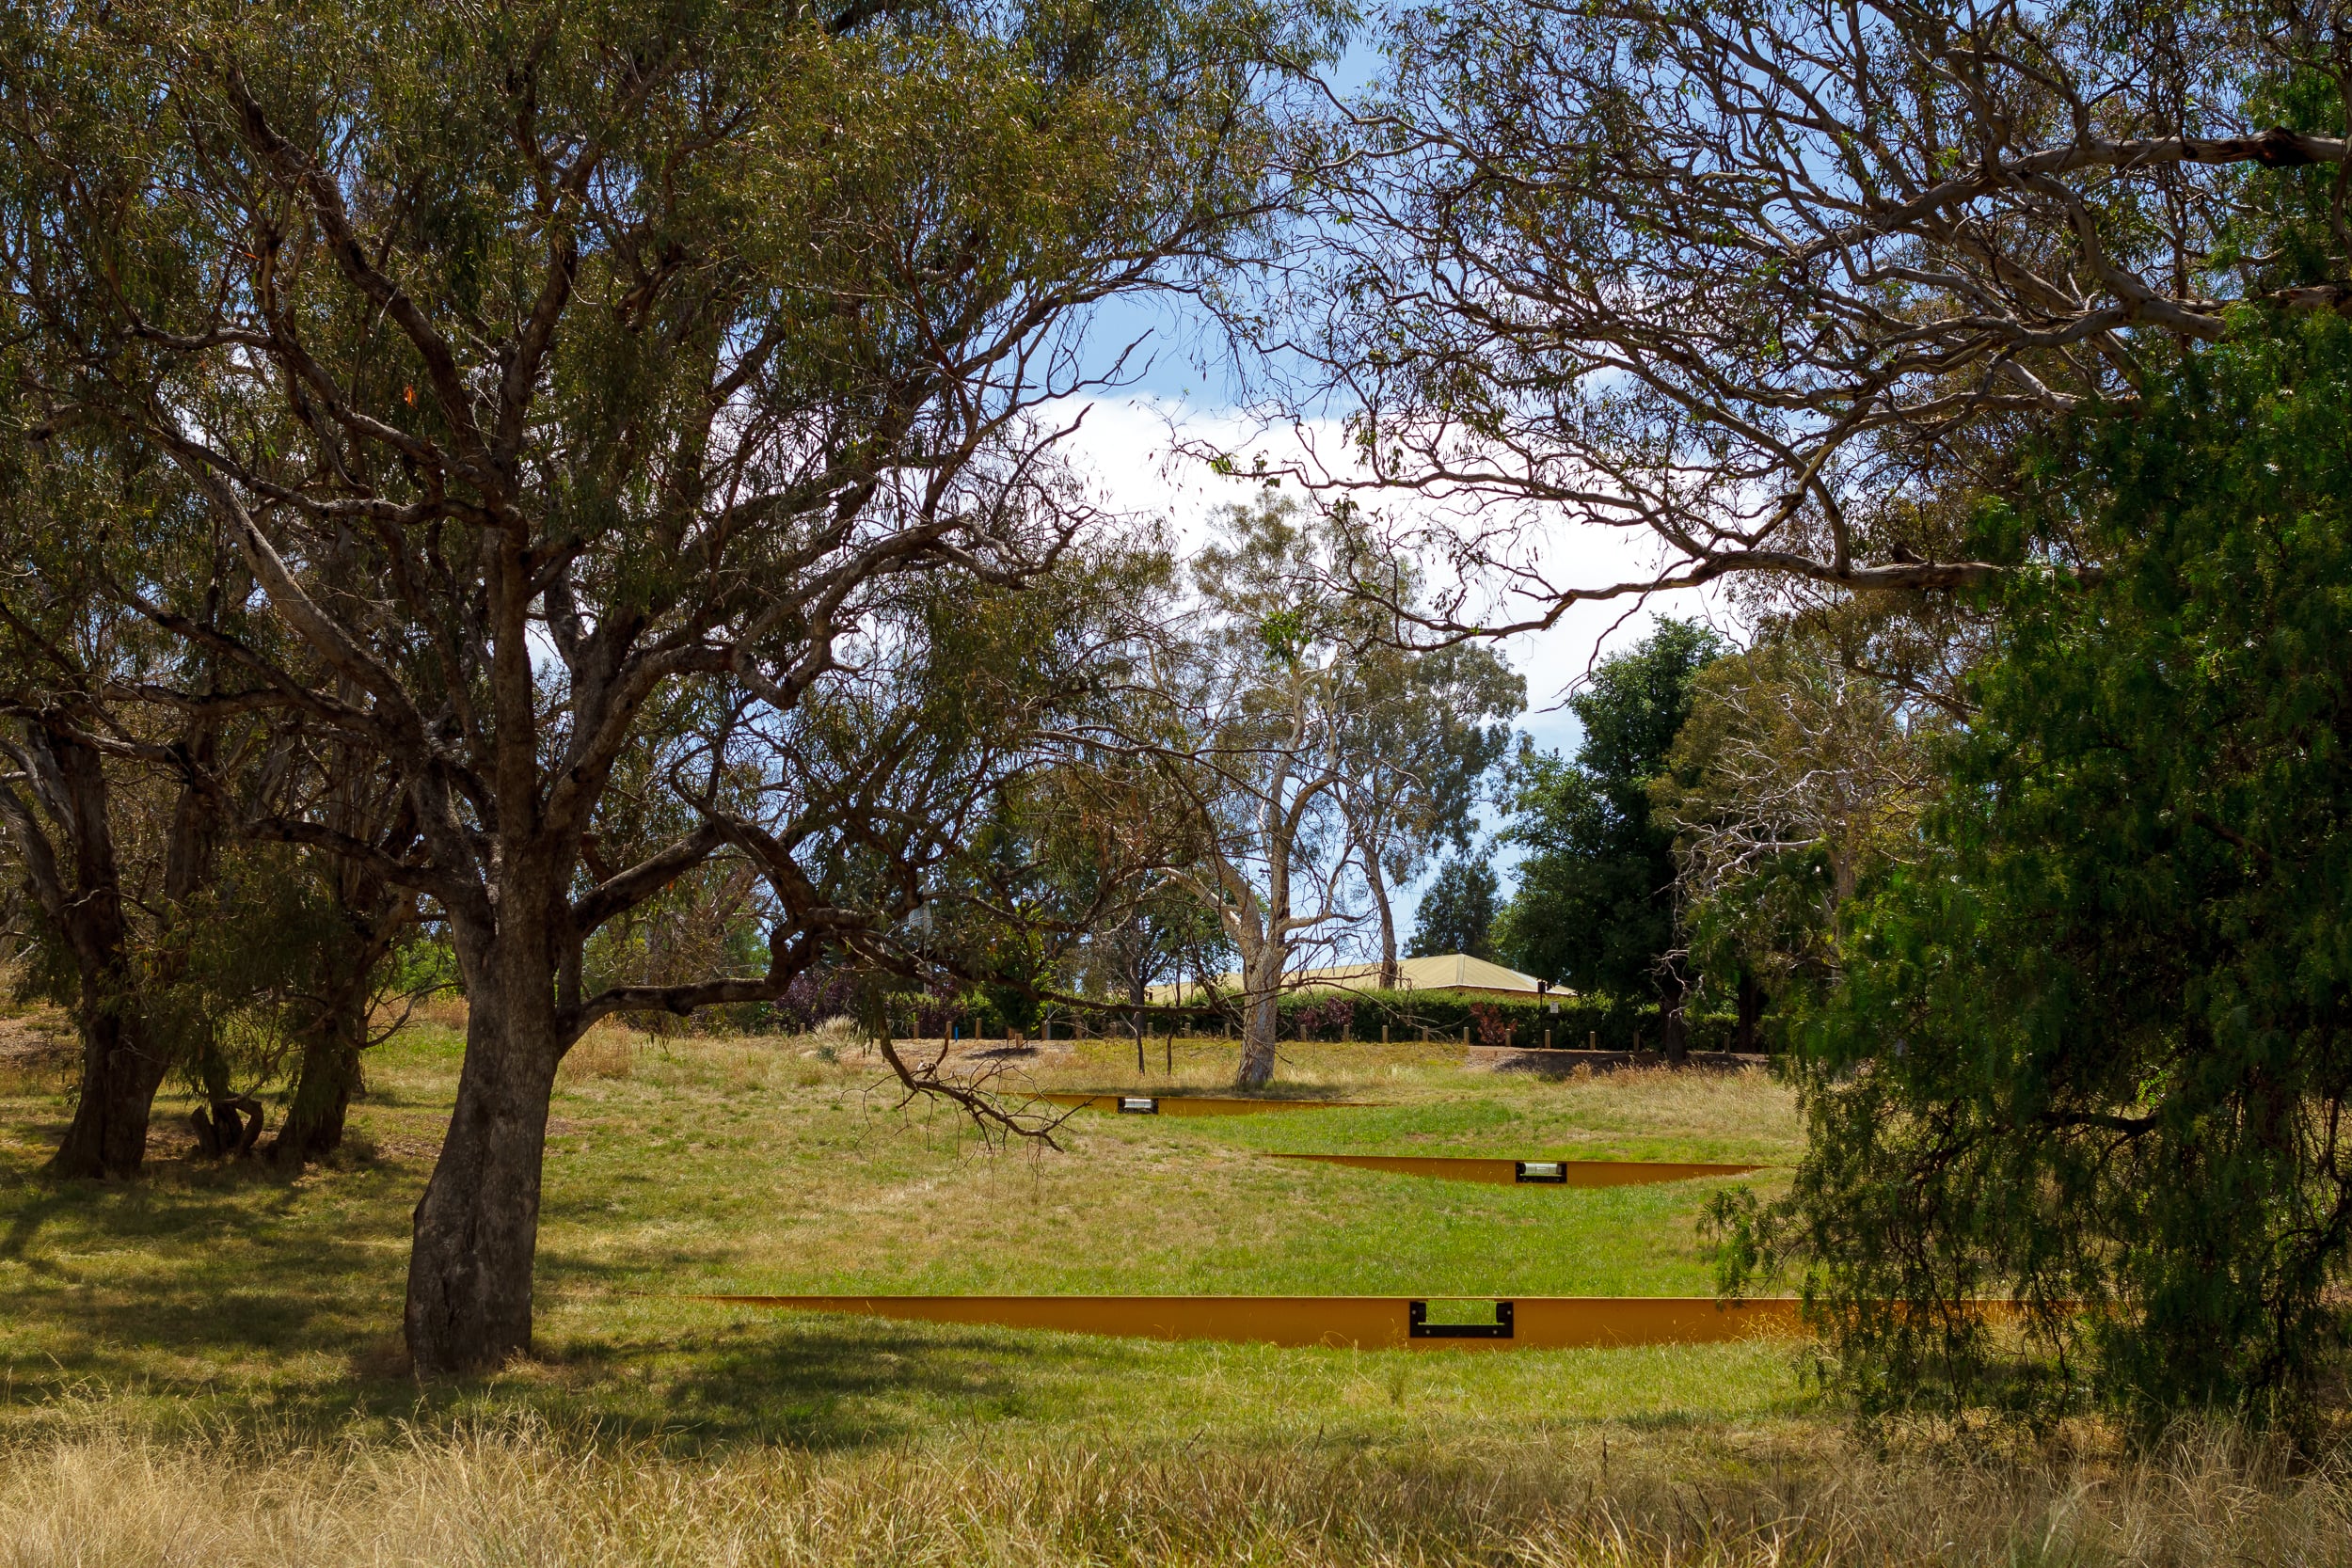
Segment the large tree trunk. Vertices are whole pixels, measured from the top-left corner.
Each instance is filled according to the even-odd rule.
[[[25,740],[35,785],[57,837],[54,841],[32,808],[10,793],[7,814],[17,832],[27,879],[73,955],[77,973],[76,1023],[82,1045],[82,1070],[74,1116],[49,1169],[67,1178],[135,1177],[142,1167],[152,1102],[169,1063],[140,1006],[129,958],[129,940],[112,831],[110,787],[100,756],[64,723],[40,721],[27,726]]]
[[[1764,1005],[1764,993],[1753,972],[1743,964],[1739,973],[1737,998],[1737,1022],[1734,1049],[1741,1053],[1754,1053],[1759,1049],[1760,1019]]]
[[[1242,1010],[1244,1037],[1237,1082],[1241,1087],[1261,1088],[1271,1080],[1276,1061],[1279,987],[1286,955],[1280,943],[1267,942],[1256,954],[1244,957]]]
[[[439,1158],[415,1213],[404,1326],[413,1367],[419,1376],[437,1377],[492,1370],[532,1348],[533,1275],[546,1126],[559,1050],[554,1019],[555,974],[544,927],[504,915],[520,912],[509,905],[494,938],[457,930],[469,1006],[467,1044],[456,1101]]]
[[[366,992],[363,989],[344,990],[332,998],[302,1039],[295,1084],[286,1116],[268,1153],[272,1162],[300,1164],[321,1160],[339,1148],[343,1138],[349,1104],[359,1085],[361,1051],[366,1035]]]
[[[79,1099],[64,1141],[49,1165],[54,1174],[69,1178],[127,1178],[136,1176],[142,1167],[152,1104],[167,1069],[167,1053],[151,1046],[139,1017],[121,993],[119,973],[93,972],[85,967],[81,978],[82,997],[77,1010],[83,1054]]]

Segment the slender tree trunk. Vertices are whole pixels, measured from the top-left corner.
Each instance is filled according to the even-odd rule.
[[[368,1042],[369,1016],[376,974],[415,916],[415,896],[396,892],[369,865],[343,859],[322,867],[336,910],[336,940],[328,949],[328,973],[318,977],[321,1006],[303,1030],[296,1080],[284,1120],[268,1154],[273,1162],[298,1165],[325,1159],[343,1141],[349,1105],[361,1087],[361,1053]],[[333,796],[329,818],[340,831],[398,854],[414,841],[414,815],[405,798],[371,800],[362,760],[346,754]],[[362,696],[355,688],[344,692],[357,705]]]
[[[1661,993],[1662,1051],[1669,1065],[1679,1066],[1686,1062],[1688,1053],[1688,1022],[1686,1009],[1690,990],[1687,983],[1677,971],[1670,976],[1667,987]]]
[[[546,1126],[559,1050],[554,1017],[555,969],[545,926],[523,916],[530,906],[512,877],[493,933],[466,930],[471,919],[453,914],[469,987],[468,1039],[457,1097],[439,1158],[415,1212],[404,1327],[413,1367],[420,1377],[442,1377],[494,1370],[532,1348],[533,1275]]]
[[[303,1033],[295,1084],[284,1121],[268,1155],[273,1162],[301,1164],[323,1159],[342,1146],[349,1105],[361,1083],[361,1053],[367,1045],[370,1006],[375,975],[408,923],[414,905],[394,898],[375,877],[344,865],[335,870],[342,939],[320,1008]]]
[[[1136,1051],[1138,1076],[1146,1070],[1144,1042],[1146,983],[1142,971],[1138,968],[1130,973],[1131,1024]]]
[[[1379,989],[1390,991],[1397,987],[1399,977],[1394,917],[1391,900],[1375,859],[1368,852],[1363,855],[1365,880],[1373,895],[1379,927],[1381,945],[1381,959],[1378,981]]]

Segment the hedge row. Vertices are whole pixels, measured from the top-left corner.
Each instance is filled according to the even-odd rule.
[[[1657,1047],[1663,1036],[1658,1004],[1579,995],[1539,1003],[1399,990],[1337,994],[1307,992],[1283,996],[1278,1004],[1281,1039],[1378,1040],[1385,1026],[1391,1040],[1469,1038],[1472,1043],[1531,1047],[1551,1046],[1625,1051]],[[1146,1030],[1152,1035],[1239,1036],[1239,1006],[1230,1004],[1146,1009]],[[1692,1049],[1728,1050],[1735,1024],[1730,1015],[1694,1015],[1690,1019]],[[1083,1021],[1083,1033],[1123,1034],[1132,1028],[1131,1016],[1124,1008],[1109,1008]],[[1066,1011],[1057,1018],[1057,1034],[1076,1022]]]

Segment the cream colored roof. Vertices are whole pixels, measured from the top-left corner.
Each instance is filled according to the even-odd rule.
[[[1469,990],[1540,995],[1538,979],[1488,960],[1458,953],[1400,959],[1397,966],[1399,990]],[[1376,962],[1312,968],[1285,975],[1285,990],[1369,990],[1378,987],[1380,965]],[[1177,1004],[1199,988],[1188,982],[1151,988],[1152,1002],[1158,1005]],[[1219,991],[1238,990],[1242,978],[1237,971],[1217,975],[1213,983]],[[1574,993],[1555,986],[1551,993],[1565,996]]]

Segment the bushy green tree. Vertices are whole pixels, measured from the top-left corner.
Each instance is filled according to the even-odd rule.
[[[1494,957],[1493,927],[1497,917],[1499,882],[1491,867],[1484,862],[1455,856],[1439,867],[1419,903],[1416,929],[1408,948],[1409,957],[1422,957],[1459,953],[1484,958]]]
[[[2188,1405],[2300,1418],[2343,1364],[2352,1253],[2352,326],[2331,318],[2264,325],[2249,310],[2236,341],[2180,364],[2123,417],[2100,417],[2036,468],[2022,503],[1988,516],[1988,549],[2010,548],[2058,510],[2099,535],[2111,562],[2094,591],[2027,573],[2001,591],[1996,654],[1972,680],[1979,714],[1953,750],[1920,858],[1866,892],[1835,984],[1796,1030],[1810,1141],[1788,1201],[1733,1226],[1732,1278],[1776,1260],[1797,1263],[1851,1384],[1872,1406],[1918,1398],[2100,1398],[2152,1424]],[[2026,1303],[2028,1356],[2005,1363],[2002,1338],[1960,1303],[2012,1295]]]
[[[1689,981],[1670,956],[1676,946],[1673,834],[1653,820],[1649,784],[1666,769],[1671,748],[1690,711],[1693,678],[1723,651],[1719,638],[1701,626],[1667,619],[1637,648],[1601,662],[1588,687],[1568,700],[1584,736],[1572,760],[1551,753],[1525,754],[1518,764],[1512,819],[1503,837],[1529,849],[1497,937],[1505,960],[1529,973],[1584,990],[1657,997],[1666,1010],[1668,1052],[1680,1049],[1680,1007]]]

